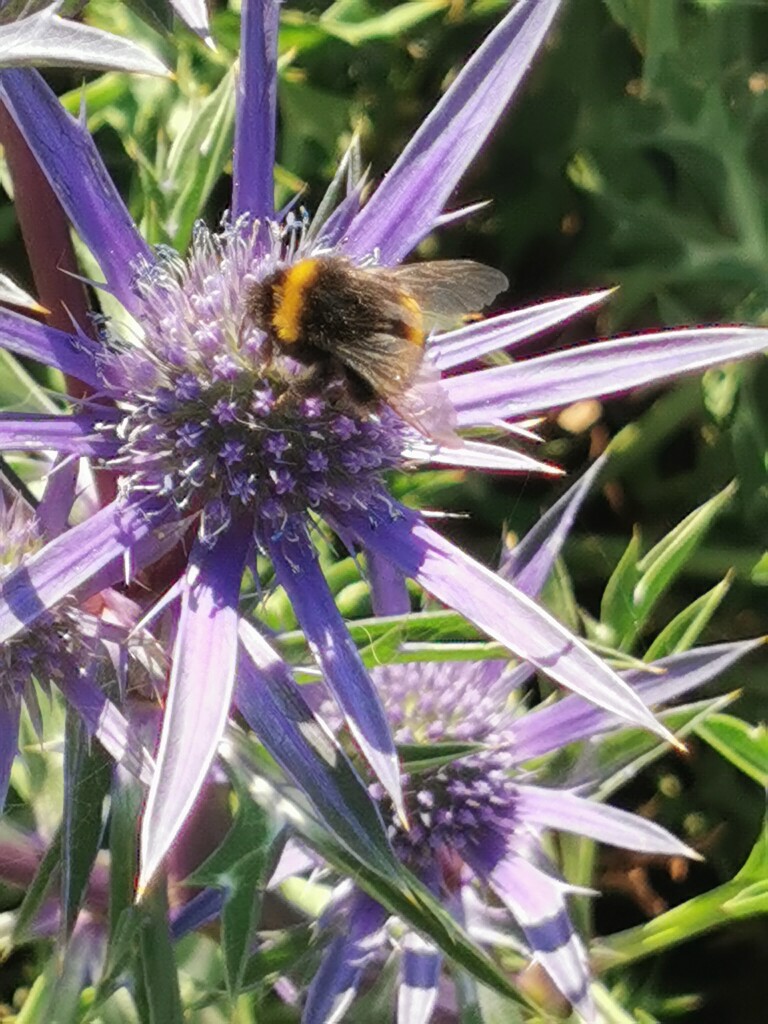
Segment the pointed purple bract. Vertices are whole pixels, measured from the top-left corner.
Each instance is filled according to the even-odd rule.
[[[576,517],[594,481],[605,465],[606,459],[598,459],[534,525],[512,549],[504,547],[499,568],[500,575],[529,596],[536,597],[540,593],[573,526]]]
[[[74,336],[39,323],[5,309],[0,309],[0,342],[3,348],[23,357],[30,358],[78,379],[94,387],[99,385],[97,366],[98,347],[85,336]]]
[[[392,564],[390,560],[373,552],[366,552],[366,559],[371,590],[371,597],[374,615],[405,615],[410,609],[410,602],[405,582],[403,576]]]
[[[22,565],[3,580],[0,586],[0,644],[6,641],[31,624],[48,609],[87,583],[89,594],[95,593],[121,577],[120,567],[133,548],[148,539],[152,548],[152,522],[137,506],[116,502],[101,510],[68,532],[56,538],[25,561]],[[102,570],[110,570],[106,578],[99,575]]]
[[[9,785],[12,766],[18,749],[18,739],[21,705],[21,699],[12,694],[2,693],[0,697],[0,814],[4,808]]]
[[[452,192],[506,108],[534,57],[559,7],[560,0],[520,0],[500,23],[468,62],[412,139],[351,226],[344,242],[345,252],[360,258],[378,249],[381,262],[387,265],[400,262],[436,222]]]
[[[313,654],[323,671],[325,679],[344,714],[352,734],[378,778],[398,808],[402,808],[402,792],[397,754],[382,704],[332,596],[308,541],[288,542],[284,540],[268,545],[277,580],[286,590]]]
[[[518,764],[538,757],[569,744],[604,732],[617,726],[619,722],[615,715],[593,706],[575,695],[569,695],[557,703],[532,710],[509,725],[509,735]],[[666,703],[702,686],[725,671],[739,659],[764,644],[761,639],[701,647],[657,661],[653,666],[654,671],[631,670],[622,676],[648,704]]]
[[[398,992],[397,1017],[398,1024],[429,1024],[437,999],[443,956],[437,949],[414,932],[409,932],[404,939],[400,984]]]
[[[506,313],[473,323],[444,335],[435,336],[430,343],[430,353],[437,367],[442,370],[471,362],[499,349],[506,349],[527,342],[542,333],[577,316],[588,309],[604,301],[611,293],[608,289],[584,295],[566,297]]]
[[[115,441],[101,435],[97,429],[98,418],[90,414],[65,416],[31,413],[20,414],[0,413],[0,451],[36,451],[49,449],[62,453],[85,457],[109,457],[117,454],[118,447]]]
[[[589,800],[567,790],[542,788],[527,784],[519,788],[517,809],[523,820],[535,827],[571,832],[622,848],[652,854],[698,858],[694,851],[661,826],[650,820],[614,807]]]
[[[55,538],[67,528],[71,512],[77,493],[77,483],[79,464],[78,459],[58,454],[54,460],[47,478],[43,495],[36,511],[41,536],[51,539]]]
[[[140,893],[152,879],[194,804],[212,764],[228,718],[235,679],[237,656],[238,608],[242,576],[250,542],[250,523],[240,521],[222,533],[215,545],[206,548],[199,542],[193,552],[182,596],[181,612],[174,646],[172,672],[153,784],[149,793],[142,823]]]
[[[152,782],[155,766],[152,757],[118,708],[109,700],[93,678],[93,671],[80,672],[75,664],[69,663],[67,672],[56,682],[69,704],[77,710],[90,732],[95,735],[110,756],[148,787]]]
[[[744,327],[677,330],[646,334],[574,348],[510,364],[450,378],[443,383],[456,409],[460,426],[472,426],[499,419],[524,417],[558,408],[586,398],[620,394],[634,388],[662,382],[686,374],[696,373],[725,362],[741,359],[768,350],[768,330]]]
[[[235,218],[248,212],[254,220],[274,217],[274,180],[276,100],[277,90],[277,47],[279,8],[278,0],[242,0],[242,16],[240,68],[237,83],[236,114],[236,133],[233,163],[233,193],[232,208]]]
[[[209,38],[209,27],[208,14],[206,6],[206,0],[170,0],[171,5],[179,16],[191,30],[205,40]]]
[[[586,952],[570,921],[563,895],[566,886],[545,874],[520,856],[510,855],[487,869],[482,864],[482,855],[477,855],[476,869],[508,907],[521,927],[532,952],[566,998],[589,1024],[596,1020],[596,1012],[589,990],[590,975]]]
[[[344,753],[330,732],[313,714],[286,665],[253,626],[242,619],[239,630],[241,647],[236,696],[236,705],[248,724],[280,767],[303,791],[321,819],[343,844],[358,855],[386,870],[390,855],[388,841],[378,809]]]
[[[381,515],[374,520],[349,512],[344,515],[343,528],[353,532],[363,546],[388,557],[405,575],[415,579],[429,592],[460,612],[486,632],[565,687],[634,724],[646,728],[668,740],[673,738],[621,678],[552,616],[523,593],[473,559],[430,528],[416,513],[401,507],[397,516]]]
[[[343,1019],[346,1010],[354,998],[364,970],[367,964],[375,955],[383,940],[382,929],[388,916],[384,908],[362,892],[355,892],[348,899],[348,905],[345,909],[349,925],[345,933],[335,937],[325,950],[320,966],[311,983],[302,1017],[302,1024],[332,1024]]]
[[[133,286],[138,261],[152,262],[151,251],[137,230],[106,169],[87,129],[68,114],[37,72],[30,69],[0,70],[0,96],[38,162],[71,222],[100,265],[109,288],[129,310],[136,308],[138,302]]]

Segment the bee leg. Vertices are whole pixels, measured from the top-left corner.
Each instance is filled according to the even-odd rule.
[[[351,400],[359,407],[369,409],[375,404],[378,397],[375,390],[371,384],[359,374],[355,371],[347,367],[345,371],[348,393]]]
[[[321,359],[304,366],[302,373],[285,382],[287,386],[278,399],[275,408],[279,410],[304,399],[324,396],[333,382],[333,376],[328,359]]]
[[[260,351],[260,355],[262,362],[262,368],[266,370],[270,369],[272,365],[274,356],[274,345],[272,339],[269,334],[265,334]]]

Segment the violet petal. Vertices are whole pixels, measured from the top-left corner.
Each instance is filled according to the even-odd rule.
[[[152,879],[194,805],[214,759],[227,721],[236,677],[238,610],[241,581],[251,536],[250,523],[237,521],[221,534],[214,545],[208,548],[198,541],[192,551],[181,602],[181,609],[173,653],[173,666],[153,782],[148,795],[141,831],[141,870],[138,888],[140,894]]]
[[[235,218],[247,212],[256,220],[274,217],[274,190],[273,169],[275,158],[275,138],[279,4],[274,0],[243,0],[241,12],[241,47],[236,99],[236,131],[233,162],[233,213]]]
[[[721,327],[673,330],[634,336],[577,347],[518,362],[445,379],[443,385],[456,408],[458,423],[463,426],[479,425],[500,418],[516,418],[565,406],[578,400],[620,394],[634,388],[666,381],[681,375],[696,373],[717,365],[755,355],[768,349],[768,330],[748,327]]]
[[[601,303],[611,294],[611,290],[602,290],[591,293],[548,301],[534,306],[506,313],[473,323],[451,332],[433,337],[429,345],[429,353],[436,366],[442,370],[467,363],[500,349],[509,349],[577,316],[586,310]]]
[[[39,323],[31,319],[4,309],[0,309],[0,346],[14,354],[30,358],[78,379],[94,387],[100,386],[97,366],[98,349],[88,338],[75,336]]]
[[[135,310],[139,302],[132,286],[138,260],[154,261],[151,251],[138,232],[104,165],[87,128],[68,114],[40,75],[32,69],[12,69],[0,72],[0,96],[29,146],[71,222],[100,265],[109,288],[128,310]]]
[[[674,739],[627,684],[577,637],[534,601],[431,529],[418,514],[401,506],[397,517],[380,515],[375,521],[358,513],[345,512],[341,525],[353,532],[362,545],[387,557],[406,575],[417,580],[426,590],[465,616],[483,630],[562,685],[635,725],[643,727],[674,743]]]
[[[283,541],[267,544],[278,581],[287,593],[311,651],[322,671],[327,684],[344,714],[350,730],[371,767],[392,799],[400,815],[405,818],[398,758],[383,705],[336,605],[308,541],[287,542]]]
[[[501,116],[539,48],[559,6],[560,0],[520,0],[489,36],[468,62],[417,132],[350,227],[344,248],[352,257],[363,257],[378,248],[382,264],[398,263],[431,228],[467,168]]]

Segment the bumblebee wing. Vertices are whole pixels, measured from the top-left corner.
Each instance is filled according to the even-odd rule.
[[[457,420],[455,409],[442,385],[439,370],[431,364],[425,361],[422,365],[413,383],[403,392],[391,398],[390,403],[397,413],[420,433],[428,439],[448,447],[459,447],[462,443],[456,432]]]
[[[404,392],[419,370],[423,357],[422,347],[397,336],[381,332],[369,335],[364,344],[356,339],[348,344],[340,337],[334,347],[334,355],[345,365],[365,380],[377,394],[389,401],[392,396]]]
[[[448,260],[405,265],[392,269],[389,273],[405,291],[417,301],[428,320],[433,320],[436,325],[453,324],[465,314],[485,308],[497,295],[508,287],[508,280],[500,271],[482,264],[466,260]]]
[[[365,348],[358,343],[348,345],[340,340],[335,349],[336,357],[369,384],[377,396],[389,404],[404,420],[429,439],[452,447],[461,443],[456,433],[456,412],[442,385],[439,370],[423,358],[423,348],[396,336],[382,333],[371,335]]]

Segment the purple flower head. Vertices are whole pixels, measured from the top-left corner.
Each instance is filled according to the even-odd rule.
[[[270,353],[245,308],[245,295],[272,272],[319,253],[338,255],[368,272],[395,267],[442,219],[449,196],[508,104],[556,14],[560,0],[519,0],[472,57],[364,206],[360,182],[351,177],[345,194],[312,223],[279,218],[273,206],[278,5],[274,0],[243,0],[231,215],[218,233],[200,224],[188,255],[149,247],[140,236],[83,125],[69,117],[37,73],[20,69],[0,72],[0,95],[78,233],[101,266],[105,289],[129,311],[139,329],[130,339],[110,324],[98,343],[1,311],[0,342],[12,351],[52,365],[104,396],[105,404],[85,405],[73,415],[6,415],[0,422],[0,445],[7,449],[49,449],[94,460],[119,478],[119,497],[82,523],[44,546],[24,569],[5,579],[0,607],[0,642],[10,639],[70,593],[88,594],[130,577],[174,548],[182,567],[162,582],[163,603],[178,603],[171,681],[155,776],[143,820],[142,885],[154,874],[197,797],[221,739],[239,671],[238,703],[254,707],[248,687],[263,685],[265,668],[238,646],[239,598],[242,574],[257,552],[267,553],[349,728],[402,817],[405,813],[395,748],[381,701],[346,630],[319,567],[311,538],[315,516],[323,517],[349,546],[366,549],[374,581],[411,578],[552,678],[624,718],[666,735],[647,708],[610,668],[520,590],[469,558],[387,494],[385,470],[422,463],[494,470],[552,470],[522,452],[440,430],[417,432],[384,401],[351,411],[334,379],[303,394],[301,367],[282,354]],[[440,379],[440,371],[469,363],[561,323],[606,297],[605,292],[544,303],[431,337],[413,398],[436,424],[488,429],[590,396],[614,393],[758,352],[768,343],[767,332],[742,328],[710,328],[631,337]],[[348,176],[343,167],[331,190],[337,195]],[[179,538],[193,530],[182,556]]]
[[[2,682],[0,686],[0,810],[5,802],[13,759],[16,753],[21,707],[25,704],[33,724],[41,732],[36,683],[47,694],[55,685],[111,755],[145,783],[150,784],[154,767],[150,756],[136,739],[124,717],[102,691],[99,676],[114,672],[109,656],[109,644],[114,648],[126,637],[126,628],[134,624],[127,601],[106,593],[93,600],[85,610],[70,596],[39,615],[33,628],[20,631],[0,647]],[[0,584],[10,573],[24,572],[27,561],[44,545],[45,498],[37,516],[21,496],[14,493],[4,480],[0,486]],[[54,488],[47,498],[57,496]]]
[[[546,830],[564,831],[646,854],[697,856],[690,848],[652,821],[590,800],[590,786],[551,786],[546,759],[575,741],[595,742],[600,735],[622,723],[575,696],[528,711],[519,689],[530,674],[530,667],[491,660],[398,664],[372,670],[398,744],[420,744],[434,752],[441,742],[479,745],[462,756],[414,772],[402,782],[409,825],[407,829],[378,783],[373,785],[396,853],[478,940],[514,947],[540,964],[584,1020],[597,1020],[590,992],[590,973],[586,951],[570,920],[566,899],[572,890],[546,856]],[[369,896],[346,881],[340,884],[320,921],[326,945],[304,1009],[303,1024],[329,1024],[342,1019],[367,970],[393,947],[400,953],[397,1019],[427,1024],[442,994],[442,952],[395,920]],[[532,596],[541,588],[556,558],[594,474],[594,469],[563,497],[511,553],[504,556],[502,569]],[[624,675],[652,703],[662,703],[701,686],[757,645],[759,641],[699,648]],[[332,720],[333,709],[324,705],[321,713]]]
[[[591,800],[585,788],[552,787],[529,762],[555,753],[573,741],[590,741],[620,723],[574,696],[526,714],[515,692],[520,675],[495,662],[404,664],[375,670],[376,681],[400,742],[460,741],[482,743],[482,749],[405,779],[404,798],[411,825],[406,830],[379,787],[375,787],[397,854],[479,941],[513,945],[544,967],[554,984],[587,1022],[597,1020],[589,991],[590,973],[585,948],[570,920],[566,899],[572,890],[546,856],[546,830],[564,831],[642,853],[689,857],[697,854],[664,829],[647,819]],[[387,928],[388,913],[367,895],[344,882],[321,918],[327,944],[302,1017],[305,1024],[324,1024],[341,1019],[368,968],[385,954],[392,940],[401,956],[397,1019],[428,1022],[438,999],[443,957],[437,949],[399,925]],[[666,659],[633,679],[658,702],[703,685],[757,644],[741,643],[702,648]]]

